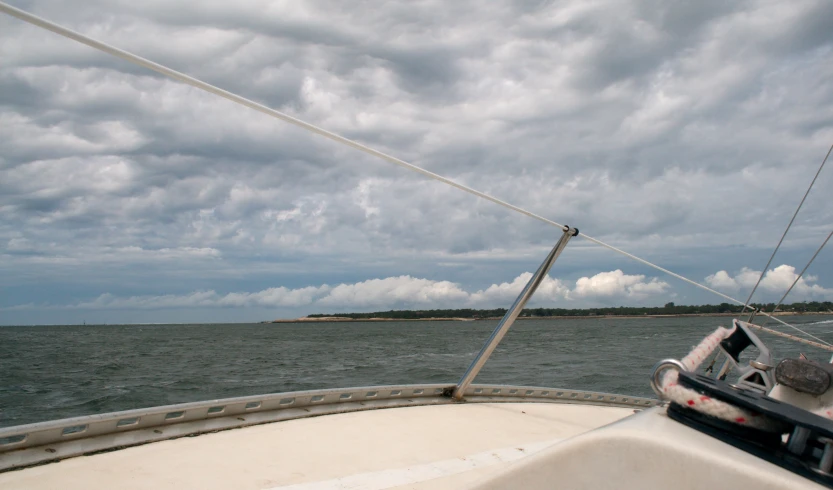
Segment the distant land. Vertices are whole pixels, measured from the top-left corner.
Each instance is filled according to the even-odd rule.
[[[521,313],[519,319],[624,317],[717,316],[739,314],[743,307],[726,303],[715,305],[676,305],[670,302],[661,307],[611,307],[576,309],[552,308],[526,308]],[[275,320],[266,323],[332,322],[399,321],[466,321],[499,319],[507,312],[506,308],[496,309],[444,309],[422,310],[393,310],[377,312],[354,313],[312,314],[302,318]],[[817,302],[813,301],[781,305],[774,315],[833,314],[833,301]],[[774,309],[775,303],[764,304],[752,303],[755,308],[770,312]]]

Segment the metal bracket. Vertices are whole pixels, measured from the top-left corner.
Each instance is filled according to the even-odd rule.
[[[555,261],[564,249],[571,238],[578,234],[578,230],[565,225],[562,235],[539,268],[526,285],[511,307],[506,313],[458,383],[452,395],[455,400],[462,400],[465,392],[518,316],[528,301],[534,294]]]

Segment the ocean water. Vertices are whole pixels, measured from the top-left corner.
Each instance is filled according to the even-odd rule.
[[[471,362],[497,321],[425,322],[168,325],[46,326],[0,327],[0,427],[91,414],[201,400],[301,390],[389,384],[424,383],[455,383]],[[582,389],[641,396],[653,396],[647,379],[654,362],[667,357],[680,358],[718,325],[729,326],[731,318],[689,317],[681,318],[601,319],[550,319],[517,321],[475,382]],[[763,334],[762,338],[778,359],[803,353],[814,359],[827,362],[831,356],[820,350]],[[833,316],[806,316],[785,319],[833,344]]]

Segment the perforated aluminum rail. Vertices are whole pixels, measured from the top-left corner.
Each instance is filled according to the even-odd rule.
[[[181,404],[72,418],[0,429],[0,471],[2,471],[163,440],[260,424],[323,415],[386,408],[457,403],[449,396],[454,387],[443,384],[380,386],[296,392],[233,398]],[[493,385],[470,385],[465,394],[467,403],[504,402],[569,403],[638,408],[646,408],[660,404],[659,400],[586,391],[532,387]]]

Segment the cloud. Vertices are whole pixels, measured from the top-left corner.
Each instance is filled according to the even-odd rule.
[[[626,275],[620,270],[603,272],[590,277],[583,277],[577,280],[575,289],[570,294],[576,297],[601,298],[622,298],[643,299],[653,296],[658,296],[666,293],[670,287],[668,283],[653,278],[646,282],[644,275]]]
[[[720,291],[733,292],[731,293],[737,292],[740,288],[738,282],[725,271],[721,270],[705,278],[705,283],[710,286]]]
[[[352,284],[341,284],[331,289],[327,295],[318,301],[320,305],[363,308],[371,306],[415,305],[419,306],[444,305],[467,299],[468,294],[456,284],[446,281],[435,281],[407,276],[401,276],[381,279],[374,279]]]
[[[206,307],[247,307],[258,306],[274,308],[279,307],[291,307],[311,304],[314,300],[319,298],[330,290],[329,286],[324,285],[320,287],[308,287],[296,289],[289,289],[284,287],[270,288],[255,293],[238,292],[222,295],[212,290],[206,291],[197,291],[183,295],[142,296],[118,297],[108,293],[103,294],[91,301],[67,306],[71,308],[96,310],[100,309],[160,309]]]
[[[501,302],[508,303],[514,300],[520,293],[532,277],[533,273],[527,272],[518,276],[511,282],[506,282],[499,284],[493,284],[484,290],[481,290],[471,294],[469,299],[472,303],[493,305]],[[532,300],[537,303],[558,301],[566,298],[569,290],[560,280],[547,276],[542,281],[535,293]]]
[[[106,292],[93,300],[69,305],[19,305],[9,308],[17,310],[35,308],[103,310],[148,309],[264,307],[271,308],[307,306],[317,308],[350,310],[416,308],[508,307],[532,277],[532,272],[524,272],[512,281],[492,285],[485,289],[469,292],[456,283],[404,276],[374,279],[348,284],[312,286],[294,289],[283,287],[270,288],[256,292],[237,292],[220,294],[213,290],[197,291],[182,295],[137,296],[119,297]],[[644,275],[627,275],[618,270],[578,279],[573,290],[563,282],[546,276],[530,302],[537,305],[569,304],[579,298],[613,298],[635,300],[663,300],[669,285],[654,278],[646,281]]]
[[[764,300],[773,301],[780,298],[796,280],[798,273],[793,266],[783,264],[767,271],[761,280],[758,291],[764,295]],[[761,273],[744,267],[733,277],[724,269],[706,277],[705,282],[710,286],[720,291],[733,292],[745,291],[746,294],[753,288]],[[833,288],[826,288],[816,283],[819,277],[811,275],[804,275],[795,285],[786,300],[819,299],[828,300],[833,298]],[[762,300],[753,298],[753,300],[761,301]]]
[[[712,0],[689,3],[600,2],[392,2],[371,6],[324,0],[279,3],[254,0],[231,4],[214,0],[142,3],[98,0],[77,4],[31,0],[21,6],[39,15],[389,153],[640,254],[660,256],[668,266],[700,278],[725,267],[727,257],[742,263],[774,242],[833,137],[833,38],[829,36],[833,5],[824,1],[731,3]],[[519,288],[518,272],[533,268],[523,258],[544,255],[559,231],[236,105],[5,16],[0,16],[0,279],[0,306],[35,303],[72,291],[77,304],[110,290],[115,298],[156,298],[172,291],[216,291],[215,303],[231,290],[262,292],[267,284],[281,284],[293,291],[311,284],[345,284],[344,297],[371,304],[458,294],[451,285],[374,283],[400,277],[442,277],[482,302],[506,300]],[[540,298],[562,298],[568,288],[575,299],[613,302],[660,293],[663,283],[596,275],[627,267],[606,255],[583,251],[570,277],[587,277],[579,291],[563,280],[544,283]],[[788,262],[819,242],[833,216],[822,189],[831,188],[831,173],[823,173],[782,248]],[[228,308],[281,303],[281,291],[274,298],[234,297]],[[742,290],[744,279],[729,275],[716,279],[726,291]],[[833,279],[821,274],[813,286],[831,288]],[[575,239],[567,250],[586,249]]]
[[[140,310],[206,308],[301,308],[309,312],[330,311],[365,311],[370,309],[457,308],[481,308],[508,307],[532,277],[532,272],[524,272],[508,282],[495,283],[484,289],[469,290],[454,282],[421,278],[404,275],[334,285],[307,286],[298,288],[272,287],[254,292],[233,292],[222,294],[212,290],[195,291],[185,294],[122,296],[106,293],[92,300],[62,305],[57,304],[29,303],[0,308],[4,311],[51,310]],[[678,294],[671,285],[657,278],[638,274],[627,274],[618,269],[578,278],[573,283],[546,276],[530,302],[530,306],[578,308],[596,304],[659,304]],[[705,278],[706,284],[718,290],[733,293],[750,290],[760,273],[745,267],[733,276],[723,269]],[[761,282],[760,293],[770,299],[780,296],[797,277],[795,267],[787,265],[781,265],[768,271]],[[791,295],[796,299],[833,299],[833,288],[820,287],[815,276],[807,276],[798,282]]]
[[[221,298],[215,291],[198,291],[183,295],[139,296],[120,298],[108,293],[102,294],[92,301],[79,303],[70,307],[82,309],[122,309],[173,308],[218,306]]]

